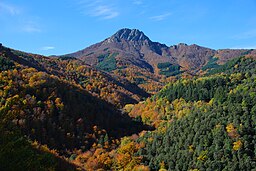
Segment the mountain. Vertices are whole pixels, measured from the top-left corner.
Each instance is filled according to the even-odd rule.
[[[151,89],[147,86],[150,84],[158,85],[160,87],[169,80],[162,81],[167,77],[174,76],[184,73],[183,75],[189,74],[190,75],[198,75],[200,70],[211,61],[213,57],[216,58],[216,64],[220,65],[225,63],[231,59],[244,55],[256,53],[256,50],[236,49],[230,49],[216,50],[200,46],[195,44],[189,45],[182,43],[168,47],[167,45],[152,41],[141,31],[137,29],[129,29],[125,28],[118,31],[110,37],[98,43],[77,52],[65,55],[64,56],[74,57],[80,59],[86,63],[99,69],[105,71],[115,73],[115,75],[123,76],[151,93]],[[155,93],[158,89],[156,87]]]
[[[139,67],[147,69],[153,73],[153,68],[149,64],[144,58],[145,54],[143,53],[148,53],[152,52],[153,55],[156,50],[159,53],[161,53],[161,48],[167,48],[166,46],[159,44],[154,43],[142,32],[136,29],[131,30],[129,29],[122,29],[116,33],[112,36],[101,42],[91,46],[85,49],[72,54],[68,54],[67,56],[77,57],[83,60],[87,63],[91,65],[97,65],[102,59],[98,56],[105,54],[114,54],[115,58],[117,61],[117,66],[123,66],[127,65],[132,64]]]
[[[77,52],[65,55],[63,56],[69,56],[78,58],[93,66],[99,65],[105,57],[109,57],[111,55],[115,58],[117,67],[121,67],[129,65],[132,65],[149,70],[151,72],[156,72],[156,67],[158,63],[169,62],[174,65],[176,64],[180,65],[183,69],[190,70],[194,70],[199,69],[207,63],[211,57],[215,56],[219,58],[219,63],[224,63],[233,58],[248,54],[255,53],[255,50],[243,49],[228,49],[216,50],[208,48],[203,47],[195,44],[189,45],[182,43],[175,45],[169,47],[164,44],[159,43],[151,41],[143,32],[137,29],[129,29],[125,28],[118,31],[115,34],[101,42],[98,43]],[[104,68],[111,70],[116,68]]]

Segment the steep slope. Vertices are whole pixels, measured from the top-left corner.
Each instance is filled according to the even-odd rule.
[[[19,168],[18,163],[22,164],[23,169],[34,170],[30,168],[38,164],[39,168],[42,164],[42,170],[60,169],[54,157],[70,157],[77,149],[84,150],[90,149],[93,144],[101,141],[102,137],[111,144],[112,140],[118,139],[124,136],[133,134],[149,128],[141,123],[134,121],[127,115],[123,113],[113,105],[92,95],[81,86],[71,79],[63,77],[65,73],[55,70],[57,65],[52,66],[52,70],[48,68],[47,63],[52,65],[59,60],[39,57],[31,58],[29,54],[22,53],[22,57],[12,52],[19,53],[2,46],[0,48],[0,132],[1,136],[0,141],[0,146],[5,148],[0,150],[0,161],[1,165],[6,160],[4,155],[13,156],[13,160],[19,162],[12,167],[10,162],[0,166],[1,169]],[[61,65],[73,67],[76,63],[59,63]],[[75,169],[72,165],[68,166],[62,170],[71,170]],[[21,155],[24,155],[24,159],[30,161],[21,162]],[[36,157],[34,161],[30,162],[32,156]],[[20,151],[17,151],[17,145],[20,145]],[[107,86],[117,86],[117,84],[110,85]],[[53,75],[52,73],[60,73],[60,74]]]
[[[212,91],[213,97],[209,103],[204,100],[204,92],[194,93],[200,96],[195,102],[193,98],[186,97],[186,100],[182,99],[177,99],[173,101],[168,101],[176,97],[170,95],[172,90],[167,87],[165,91],[161,94],[162,102],[167,98],[166,104],[159,102],[159,108],[169,109],[162,118],[166,119],[166,127],[160,126],[157,132],[147,135],[140,140],[146,144],[145,148],[141,149],[138,154],[144,156],[144,164],[149,165],[152,170],[157,170],[161,167],[170,170],[253,170],[255,167],[255,131],[256,101],[255,90],[256,86],[255,81],[255,75],[242,78],[240,74],[235,74],[228,76],[219,76],[215,77],[198,79],[199,80],[188,81],[192,90],[197,89],[200,84],[207,89],[208,84],[212,82],[216,89]],[[214,79],[223,79],[223,87],[220,83],[214,81]],[[178,86],[175,90],[179,90]],[[173,89],[173,86],[168,87]]]
[[[2,46],[0,48],[0,53],[3,57],[6,56],[11,60],[20,65],[26,67],[31,67],[35,68],[39,71],[45,72],[49,74],[55,75],[64,80],[70,81],[80,85],[80,86],[88,91],[92,94],[109,102],[119,107],[120,107],[128,103],[135,103],[141,100],[141,99],[150,96],[145,91],[140,88],[135,84],[130,83],[129,81],[124,78],[119,77],[112,75],[108,73],[99,71],[94,68],[89,66],[82,61],[74,58],[50,58],[39,55],[31,54],[18,51],[6,48]]]
[[[145,145],[134,155],[143,157],[143,163],[148,166],[153,170],[165,169],[168,170],[253,170],[255,167],[255,144],[256,96],[255,92],[256,84],[256,61],[251,58],[243,57],[237,59],[211,76],[189,79],[182,79],[168,85],[153,97],[133,106],[130,105],[125,107],[131,116],[157,127],[156,131],[146,133],[138,139],[135,143]]]
[[[155,58],[160,58],[164,51],[168,49],[168,47],[162,44],[157,43],[153,42],[142,32],[136,29],[131,30],[129,29],[121,29],[112,36],[101,42],[97,44],[91,46],[81,51],[71,54],[66,55],[83,59],[87,63],[91,65],[97,65],[100,61],[99,56],[105,54],[115,54],[116,64],[117,62],[117,67],[121,67],[130,65],[134,65],[141,68],[145,69],[153,73],[153,66],[152,68],[153,63],[152,63]]]
[[[145,89],[149,92],[151,91],[150,85],[154,84],[155,86],[154,91],[158,89],[163,85],[158,81],[162,78],[154,73],[157,62],[154,62],[159,60],[163,63],[169,59],[163,59],[161,56],[162,53],[168,53],[165,51],[169,48],[167,46],[157,43],[152,42],[144,33],[138,30],[122,29],[116,33],[112,36],[101,42],[91,46],[85,49],[72,54],[64,55],[67,56],[76,57],[82,59],[86,63],[95,67],[101,70],[114,73],[115,75],[123,77]]]

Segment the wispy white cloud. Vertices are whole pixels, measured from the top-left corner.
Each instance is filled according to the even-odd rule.
[[[40,27],[39,27],[37,23],[33,22],[28,22],[23,25],[21,30],[22,32],[33,33],[37,32],[38,33],[42,31]]]
[[[256,36],[256,29],[252,30],[251,30],[244,32],[243,32],[232,37],[235,39],[246,39],[255,38]]]
[[[138,5],[142,5],[143,3],[143,1],[141,0],[133,0],[133,4]]]
[[[155,21],[160,21],[164,20],[172,14],[170,13],[165,13],[163,14],[150,17],[150,19],[154,20]]]
[[[81,5],[80,8],[84,14],[91,16],[96,17],[103,19],[111,19],[116,17],[120,14],[117,9],[113,7],[113,5],[105,2],[101,0],[80,0],[78,3]]]
[[[46,51],[55,49],[55,47],[53,46],[43,46],[45,47],[41,47],[40,50]]]
[[[3,12],[7,13],[11,15],[17,15],[21,13],[21,9],[18,7],[14,5],[9,4],[2,2],[0,2],[0,13]]]
[[[104,19],[111,19],[117,17],[119,14],[120,13],[116,11],[111,8],[111,7],[103,5],[104,6],[98,6],[92,11],[91,15],[94,16],[100,17]]]

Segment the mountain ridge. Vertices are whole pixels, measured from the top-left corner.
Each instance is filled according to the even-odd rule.
[[[180,43],[176,45],[167,46],[167,45],[157,42],[151,41],[149,37],[147,36],[141,31],[137,29],[133,29],[123,28],[118,31],[111,36],[98,43],[94,44],[79,51],[72,53],[64,55],[62,56],[70,56],[82,59],[87,63],[91,65],[97,65],[97,61],[94,54],[98,55],[109,49],[113,51],[118,52],[122,51],[122,54],[119,56],[125,56],[126,59],[131,55],[138,57],[144,58],[146,62],[150,63],[151,66],[156,62],[167,61],[173,63],[177,63],[183,65],[187,69],[191,69],[190,67],[199,69],[203,65],[207,62],[208,58],[215,55],[219,57],[222,63],[232,58],[240,56],[251,49],[214,49],[201,46],[194,44],[188,45],[185,43]],[[203,63],[191,66],[183,63],[185,61],[180,59],[185,56],[188,61],[190,57],[200,58],[201,51],[208,51],[208,54],[205,52],[204,59]],[[155,62],[156,57],[161,59],[157,59]]]
[[[236,57],[252,54],[256,54],[256,50],[244,49],[227,49],[217,50],[197,45],[196,44],[188,45],[184,43],[180,43],[177,45],[168,46],[158,42],[151,41],[150,38],[141,31],[137,29],[131,29],[125,28],[119,30],[111,36],[98,43],[76,52],[64,55],[63,56],[68,56],[77,58],[83,61],[87,64],[118,76],[123,76],[130,81],[135,83],[144,89],[153,93],[157,91],[159,86],[160,88],[165,84],[162,82],[168,82],[170,77],[183,76],[187,77],[188,76],[199,75],[203,73],[202,69],[205,68],[211,69],[206,65],[214,59],[216,59],[214,66],[221,65]],[[154,84],[158,88],[149,88],[148,84]]]

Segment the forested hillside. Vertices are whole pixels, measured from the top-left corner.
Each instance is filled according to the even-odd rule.
[[[251,170],[255,169],[255,142],[256,96],[255,61],[250,58],[240,57],[239,67],[235,62],[232,68],[226,68],[224,72],[209,76],[190,79],[182,79],[168,85],[156,95],[146,100],[135,105],[130,104],[125,106],[124,110],[128,112],[131,117],[146,124],[154,126],[157,129],[153,131],[142,131],[141,133],[122,138],[120,144],[114,148],[108,146],[108,143],[99,144],[86,152],[79,152],[73,162],[89,170],[95,170],[99,169],[108,170],[176,170]],[[247,67],[249,62],[251,67]],[[228,73],[232,70],[232,74]]]
[[[124,71],[134,74],[130,69],[123,69],[119,74],[108,71],[98,71],[99,67],[105,67],[109,69],[112,59],[104,59],[109,57],[102,57],[102,63],[96,67],[89,66],[81,60],[70,57],[52,58],[21,52],[0,46],[0,170],[135,170],[139,171],[162,170],[252,170],[256,168],[255,156],[256,152],[256,63],[254,58],[247,54],[233,59],[225,63],[218,63],[217,57],[212,57],[201,71],[193,76],[186,77],[186,73],[180,70],[181,66],[167,62],[158,63],[156,66],[159,72],[163,74],[161,85],[145,84],[144,90],[140,83],[147,77],[143,73],[141,79],[134,77],[128,78]],[[150,90],[160,89],[166,81],[170,82],[149,98]],[[127,80],[134,79],[134,84]]]
[[[144,156],[144,163],[154,169],[160,168],[161,164],[168,169],[179,170],[199,169],[200,170],[250,170],[255,168],[255,127],[256,111],[255,77],[246,77],[233,85],[234,87],[227,85],[228,91],[215,91],[210,102],[205,101],[203,97],[191,102],[192,98],[179,99],[179,107],[173,100],[172,105],[174,109],[180,107],[179,113],[166,112],[164,116],[171,118],[171,122],[166,122],[164,127],[159,127],[159,132],[144,136],[140,141],[145,142],[146,147],[140,150],[138,154]],[[168,94],[161,94],[161,98],[171,98]],[[235,80],[231,76],[231,81]]]
[[[170,170],[251,170],[256,168],[255,157],[256,151],[255,147],[256,115],[256,94],[255,63],[252,59],[242,58],[238,58],[239,63],[237,63],[224,69],[226,73],[188,80],[179,80],[172,84],[168,85],[156,95],[144,102],[131,107],[125,107],[130,110],[130,115],[141,120],[146,123],[156,126],[157,130],[153,132],[148,132],[137,140],[138,143],[144,143],[145,147],[140,149],[137,155],[142,156],[144,165],[148,165],[152,170],[157,170],[163,168]]]
[[[141,99],[149,96],[149,94],[140,88],[135,84],[130,83],[129,81],[122,77],[117,77],[105,72],[98,71],[98,70],[85,64],[85,63],[80,60],[73,58],[68,57],[62,58],[52,58],[46,57],[39,55],[26,53],[10,49],[0,45],[0,52],[1,56],[0,60],[4,61],[3,66],[7,66],[4,64],[10,62],[9,67],[14,67],[13,62],[16,62],[17,66],[21,65],[21,66],[26,68],[29,67],[35,68],[39,71],[45,72],[51,75],[54,75],[61,79],[78,85],[89,92],[94,96],[98,97],[107,101],[116,106],[120,107],[128,103],[135,103],[141,100]]]
[[[113,105],[101,99],[96,95],[94,96],[83,87],[70,79],[58,74],[54,75],[49,73],[54,72],[43,66],[44,62],[40,63],[28,61],[14,54],[8,49],[2,47],[0,55],[1,68],[0,79],[0,119],[1,139],[0,168],[6,170],[16,170],[22,167],[26,170],[33,170],[34,165],[38,165],[38,169],[47,170],[56,168],[65,170],[69,168],[76,168],[70,164],[63,168],[61,168],[64,162],[59,164],[59,159],[55,161],[54,157],[59,157],[63,158],[67,161],[68,159],[77,149],[85,151],[91,148],[94,143],[98,143],[102,137],[107,137],[107,141],[111,141],[149,128],[138,122],[133,121],[128,115],[122,113]],[[18,163],[7,162],[6,156],[18,157],[13,160]],[[52,61],[46,58],[42,60]],[[20,143],[20,150],[17,149]],[[105,81],[105,85],[110,84]],[[19,161],[23,159],[28,161]],[[27,58],[33,60],[35,58]],[[133,89],[130,85],[129,89]],[[35,156],[36,160],[32,160]]]

